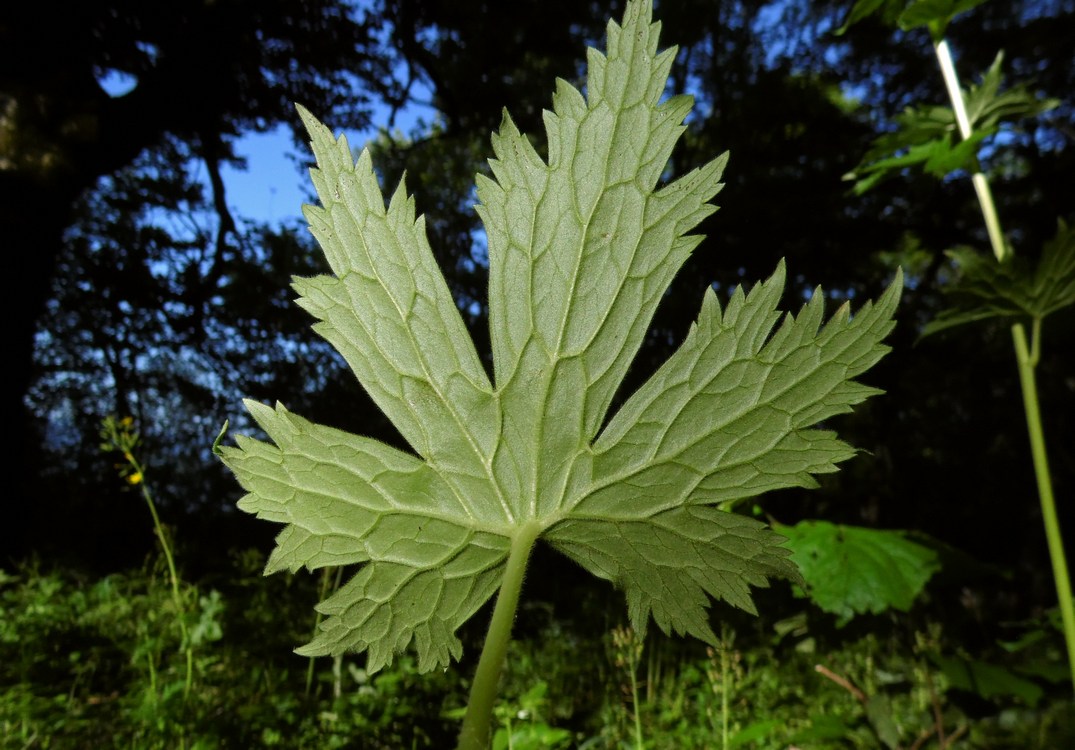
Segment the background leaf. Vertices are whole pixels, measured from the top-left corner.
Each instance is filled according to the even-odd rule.
[[[958,278],[945,289],[955,304],[942,312],[923,328],[922,337],[963,324],[995,318],[1029,318],[1039,320],[1056,311],[1075,304],[1075,233],[1064,222],[1060,222],[1056,236],[1045,244],[1041,258],[1034,267],[1018,256],[1011,256],[1003,262],[998,262],[991,256],[986,256],[967,248],[947,252],[960,272]]]
[[[1003,127],[1011,127],[1020,120],[1039,115],[1058,106],[1059,100],[1036,95],[1026,82],[1020,82],[1001,92],[1003,53],[999,53],[978,84],[973,84],[962,92],[972,132],[966,140],[960,136],[954,114],[950,106],[923,104],[905,108],[895,119],[896,129],[877,137],[856,168],[844,178],[856,180],[853,191],[856,195],[862,195],[883,180],[896,176],[907,168],[919,165],[925,173],[941,178],[957,170],[980,171],[978,160],[979,148]]]
[[[903,532],[880,530],[834,524],[824,521],[804,521],[792,526],[778,525],[778,531],[788,537],[787,545],[806,583],[807,594],[818,607],[847,621],[857,614],[880,613],[890,608],[907,611],[940,566],[935,552],[908,539]]]
[[[1031,706],[1037,705],[1044,693],[1043,689],[1037,684],[1019,676],[1004,667],[969,658],[941,656],[937,655],[933,660],[946,677],[951,687],[974,693],[986,699],[1002,696],[1017,696]]]
[[[909,30],[922,26],[927,26],[935,40],[943,37],[948,25],[954,17],[981,4],[987,0],[913,0],[899,17],[898,24],[902,30]]]

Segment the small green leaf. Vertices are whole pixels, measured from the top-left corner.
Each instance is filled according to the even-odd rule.
[[[777,530],[788,538],[786,544],[806,583],[807,594],[818,607],[848,622],[855,614],[880,613],[892,608],[906,612],[940,566],[935,552],[908,539],[903,532],[839,525],[823,521],[803,521],[793,526],[778,526]]]
[[[226,419],[221,429],[218,433],[212,444],[211,449],[214,455],[222,456],[220,447],[229,427],[229,421]]]
[[[913,0],[900,15],[897,22],[900,28],[906,31],[923,26],[928,27],[932,36],[935,41],[943,37],[948,25],[955,17],[980,5],[987,0]]]
[[[1061,103],[1059,99],[1036,96],[1030,89],[1027,82],[1020,82],[1001,92],[1000,87],[1003,82],[1002,68],[1004,56],[1003,52],[999,52],[979,84],[970,86],[964,94],[968,117],[974,130],[992,131],[1003,122],[1015,122],[1024,118],[1035,116],[1055,108]]]
[[[754,722],[748,725],[731,736],[728,741],[728,748],[737,748],[753,742],[767,738],[772,734],[774,730],[783,726],[783,722],[775,719],[767,719]]]
[[[972,692],[986,699],[1011,696],[1018,697],[1030,706],[1035,706],[1044,694],[1043,688],[1030,680],[1020,677],[1004,667],[968,658],[936,656],[934,660],[947,679],[951,688]]]
[[[809,725],[795,732],[787,741],[792,744],[803,745],[830,740],[842,740],[846,738],[852,728],[840,718],[829,714],[814,714],[809,717]]]
[[[943,311],[923,329],[922,336],[930,335],[946,329],[972,322],[996,318],[1025,318],[1041,320],[1051,313],[1075,303],[1075,232],[1061,220],[1056,236],[1045,244],[1041,258],[1034,268],[1021,257],[1010,256],[1002,263],[969,249],[957,249],[947,253],[959,271],[959,278],[945,289],[955,304]]]
[[[896,129],[877,138],[856,168],[843,179],[856,181],[853,192],[860,196],[883,180],[890,178],[911,167],[919,166],[928,174],[941,178],[957,170],[980,171],[977,154],[982,142],[997,133],[1001,126],[1040,114],[1058,106],[1059,100],[1035,96],[1026,83],[1019,83],[1000,93],[1003,53],[997,56],[979,84],[971,85],[963,94],[972,133],[967,139],[960,138],[954,113],[949,106],[923,105],[907,108],[895,118]]]
[[[978,171],[977,150],[982,139],[992,133],[976,132],[969,138],[953,145],[951,135],[947,134],[924,143],[909,146],[904,154],[881,159],[858,169],[860,170],[851,174],[846,177],[857,181],[852,190],[857,195],[862,195],[882,180],[894,176],[902,170],[920,164],[923,171],[935,177],[942,178],[954,171],[961,169],[971,172]]]
[[[878,738],[888,748],[894,749],[900,747],[900,732],[893,715],[891,703],[887,695],[883,693],[871,695],[865,705],[867,718]]]
[[[906,0],[856,0],[844,23],[834,33],[838,36],[845,34],[851,26],[875,14],[879,14],[886,25],[894,25],[897,19],[904,8]]]
[[[987,0],[856,0],[845,22],[835,33],[842,36],[853,25],[872,15],[880,15],[883,24],[907,30],[927,25],[934,40],[941,38],[951,20],[956,16],[981,4]]]
[[[505,576],[507,556],[539,537],[625,591],[632,625],[644,633],[651,615],[660,627],[716,643],[707,608],[719,598],[753,612],[750,587],[798,575],[780,536],[760,522],[725,509],[769,489],[815,486],[814,474],[832,471],[855,450],[818,425],[878,392],[853,380],[882,357],[903,280],[899,273],[877,304],[867,303],[853,316],[845,304],[825,323],[820,289],[796,317],[776,312],[786,276],[782,261],[773,277],[747,294],[739,289],[723,310],[713,289],[705,291],[700,315],[680,349],[612,416],[610,407],[673,277],[702,238],[690,232],[713,211],[726,155],[663,186],[661,179],[692,103],[689,97],[662,98],[676,49],[660,52],[649,1],[628,2],[623,26],[608,24],[608,56],[590,49],[586,96],[560,80],[545,120],[548,159],[543,159],[506,113],[493,138],[492,178],[478,177],[478,195],[489,248],[489,313],[494,379],[490,382],[426,240],[425,228],[401,182],[386,207],[367,151],[353,161],[349,146],[300,108],[319,167],[311,172],[322,206],[306,208],[306,217],[328,260],[333,275],[294,280],[299,304],[317,319],[314,329],[341,352],[368,393],[399,430],[414,454],[302,419],[283,408],[246,402],[270,443],[241,436],[220,454],[247,492],[239,508],[285,526],[265,572],[358,564],[354,577],[318,609],[329,616],[303,655],[366,651],[371,673],[413,643],[421,671],[446,664],[462,650],[455,632],[495,592]]]

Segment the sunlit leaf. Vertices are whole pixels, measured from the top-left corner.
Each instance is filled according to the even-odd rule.
[[[625,591],[632,626],[642,634],[651,616],[661,628],[716,642],[707,612],[714,599],[753,611],[750,587],[797,574],[781,537],[761,523],[725,510],[738,501],[777,488],[814,486],[814,474],[832,471],[855,450],[818,425],[878,392],[853,380],[881,358],[902,284],[899,274],[877,304],[867,303],[854,314],[843,305],[826,324],[820,289],[794,318],[776,312],[786,279],[783,262],[769,280],[720,304],[712,288],[704,293],[700,314],[679,350],[612,415],[608,412],[670,282],[701,238],[689,232],[714,211],[725,156],[662,186],[661,179],[692,103],[687,96],[661,101],[676,49],[659,52],[649,2],[630,2],[622,26],[609,23],[607,56],[590,49],[586,96],[560,80],[545,120],[549,157],[543,159],[506,114],[493,142],[492,178],[478,177],[479,211],[489,239],[489,313],[494,379],[488,378],[427,243],[423,221],[401,183],[386,208],[368,152],[353,160],[349,146],[302,110],[319,167],[311,173],[322,205],[305,211],[334,275],[294,281],[300,305],[318,319],[315,329],[341,352],[370,396],[396,426],[413,453],[304,420],[282,406],[246,405],[271,442],[241,436],[219,452],[247,491],[240,508],[285,526],[266,571],[358,564],[354,577],[318,608],[328,616],[305,655],[368,651],[371,672],[413,643],[424,671],[460,655],[456,629],[498,590],[513,543],[538,537]]]

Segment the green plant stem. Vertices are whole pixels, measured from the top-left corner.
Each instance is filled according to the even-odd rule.
[[[629,676],[632,693],[632,705],[634,722],[635,738],[635,744],[636,750],[644,750],[644,741],[640,715],[639,696],[639,692],[636,672],[638,665],[634,648],[634,643],[629,644],[630,649]]]
[[[1011,329],[1018,367],[1039,498],[1062,619],[1072,683],[1075,689],[1075,607],[1061,533],[1057,516],[1037,393],[1035,370],[1040,354],[1040,337],[1041,319],[1034,319],[1032,333],[1032,342],[1029,347],[1023,323],[1015,323]],[[946,40],[942,39],[934,44],[940,67],[962,137],[966,140],[971,134],[970,124],[958,78]],[[986,177],[979,172],[972,177],[994,254],[1000,263],[1012,252],[1004,240],[999,219]]]
[[[942,39],[933,45],[962,138],[967,139],[973,133],[950,51],[946,40]],[[977,195],[994,255],[998,261],[1003,261],[1010,255],[1010,249],[1004,239],[999,219],[992,196],[989,183],[985,175],[976,171],[972,176],[972,182]]]
[[[538,523],[530,523],[521,527],[512,542],[502,582],[488,631],[470,691],[467,707],[458,741],[457,750],[488,750],[490,739],[493,710],[500,677],[504,663],[527,564],[530,554],[541,528]]]
[[[140,477],[139,485],[144,499],[150,511],[154,525],[155,533],[160,543],[168,567],[172,597],[177,611],[177,619],[186,660],[186,672],[184,686],[184,698],[188,697],[193,687],[193,650],[185,620],[185,609],[179,587],[179,580],[173,554],[154,502],[145,480],[144,467],[129,452],[126,457],[128,461]]]
[[[154,704],[158,703],[160,697],[158,692],[156,668],[153,662],[153,654],[148,652],[146,657],[150,683],[150,691],[153,697]]]
[[[721,695],[722,717],[722,750],[728,750],[729,744],[729,655],[730,641],[726,624],[722,623],[720,656],[721,664]]]
[[[338,590],[341,578],[342,567],[335,567],[335,584],[331,584],[333,567],[325,567],[322,572],[322,578],[320,591],[318,601],[324,601],[328,595],[329,586],[332,585],[334,591]],[[316,657],[310,657],[308,663],[305,684],[305,695],[309,697],[312,687]],[[315,637],[323,618],[322,612],[317,611],[315,615],[315,621],[313,631]]]
[[[1068,654],[1069,667],[1073,686],[1075,686],[1075,606],[1070,579],[1051,481],[1036,385],[1035,367],[1039,356],[1040,334],[1040,319],[1035,319],[1032,334],[1032,345],[1028,347],[1024,326],[1018,323],[1012,327],[1028,430],[1043,519]]]

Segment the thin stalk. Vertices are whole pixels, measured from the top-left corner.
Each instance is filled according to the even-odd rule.
[[[179,586],[179,579],[173,553],[146,479],[145,468],[135,456],[135,451],[140,441],[137,433],[133,429],[133,420],[130,416],[119,419],[107,417],[103,420],[101,435],[104,441],[100,448],[106,452],[117,451],[121,453],[128,466],[120,472],[131,485],[137,485],[151,515],[155,531],[167,564],[173,602],[176,609],[176,618],[181,634],[181,642],[186,659],[186,671],[183,696],[187,700],[193,687],[193,648],[186,622],[186,609]]]
[[[942,39],[934,45],[942,74],[962,138],[967,139],[973,133],[950,51],[946,40]],[[1010,249],[1005,241],[987,177],[979,171],[971,177],[978,198],[993,252],[998,261],[1003,261],[1010,255]]]
[[[487,750],[490,742],[493,709],[497,694],[498,685],[505,659],[528,559],[541,528],[536,524],[529,524],[521,529],[512,542],[500,590],[470,692],[467,707],[458,741],[457,750]]]
[[[729,685],[730,679],[729,650],[731,645],[726,624],[722,623],[721,636],[720,662],[721,674],[721,696],[722,718],[721,734],[722,738],[722,750],[728,750],[729,744]]]
[[[1023,395],[1024,406],[1041,506],[1042,514],[1061,614],[1072,682],[1075,687],[1075,603],[1073,603],[1072,590],[1050,476],[1037,392],[1035,372],[1039,351],[1040,319],[1035,319],[1032,335],[1033,343],[1029,348],[1023,324],[1015,324],[1012,329]]]
[[[337,654],[332,657],[333,661],[332,671],[333,679],[333,700],[338,701],[342,696],[342,654]]]
[[[168,567],[172,598],[177,611],[177,619],[186,660],[186,672],[184,686],[184,698],[189,697],[193,684],[193,650],[185,620],[185,607],[179,587],[179,579],[172,550],[152,497],[145,479],[145,469],[130,451],[125,451],[124,457],[135,471],[140,489],[153,521],[155,533],[160,543]]]
[[[322,578],[320,592],[318,602],[324,601],[327,597],[332,575],[333,567],[325,567],[322,572]],[[309,698],[312,688],[316,657],[310,657],[308,662],[305,683],[305,695]],[[323,618],[322,612],[316,611],[315,620],[313,631],[315,638]],[[333,586],[333,591],[338,590],[341,578],[342,567],[336,567],[335,582]]]
[[[729,746],[729,705],[727,685],[723,682],[727,679],[727,657],[726,653],[722,648],[721,657],[722,687],[721,703],[722,717],[721,727],[722,749],[727,750]]]
[[[632,694],[632,706],[633,712],[636,750],[644,750],[644,741],[641,721],[639,699],[639,692],[636,671],[638,666],[634,644],[629,644],[630,650],[629,676]]]
[[[1036,384],[1035,369],[1040,356],[1040,338],[1041,320],[1037,318],[1033,320],[1032,343],[1029,348],[1023,323],[1016,323],[1011,329],[1017,362],[1039,498],[1062,619],[1072,683],[1075,688],[1075,606],[1062,538],[1057,515],[1042,426]],[[970,123],[949,48],[945,39],[935,42],[936,54],[962,137],[966,140],[971,134]],[[1004,239],[999,219],[986,177],[979,172],[972,177],[994,254],[999,262],[1005,260],[1011,251]]]
[[[150,689],[155,704],[159,702],[159,696],[157,682],[157,675],[152,653],[147,653],[147,663],[150,681]]]

